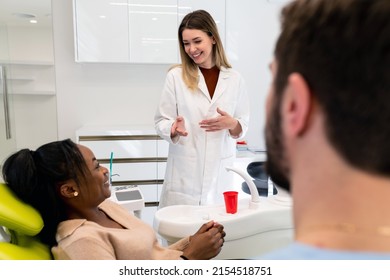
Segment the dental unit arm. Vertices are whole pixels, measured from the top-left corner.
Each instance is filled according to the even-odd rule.
[[[225,167],[227,171],[232,171],[236,173],[242,177],[245,181],[247,184],[251,194],[251,199],[249,203],[249,208],[252,209],[256,209],[259,207],[260,203],[260,197],[257,189],[250,176],[239,169],[234,167]]]

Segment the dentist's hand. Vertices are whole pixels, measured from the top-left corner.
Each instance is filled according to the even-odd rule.
[[[224,238],[226,234],[223,226],[213,221],[203,224],[195,234],[190,237],[190,242],[187,248],[183,251],[183,255],[190,259],[196,260],[205,259],[210,259],[214,257],[219,254],[222,248],[224,242]]]
[[[181,136],[187,136],[188,134],[188,132],[186,131],[184,118],[180,116],[178,116],[173,124],[171,128],[171,138],[172,138],[178,135]]]
[[[199,124],[201,128],[205,129],[207,132],[211,132],[218,131],[225,129],[233,130],[236,129],[239,124],[239,123],[236,119],[231,116],[226,112],[221,110],[222,109],[217,108],[217,112],[221,115],[214,118],[202,120]]]

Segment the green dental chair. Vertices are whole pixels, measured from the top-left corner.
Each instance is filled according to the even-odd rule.
[[[43,227],[43,221],[38,211],[37,211],[32,207],[19,200],[5,184],[0,183],[0,260],[48,260],[52,259],[50,249],[39,241],[35,236],[40,232]]]

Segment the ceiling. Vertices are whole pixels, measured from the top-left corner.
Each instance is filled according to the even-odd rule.
[[[29,20],[34,19],[38,21],[33,25],[37,26],[51,26],[52,22],[51,13],[51,0],[0,0],[0,23],[6,24],[10,26],[25,26],[32,25]]]

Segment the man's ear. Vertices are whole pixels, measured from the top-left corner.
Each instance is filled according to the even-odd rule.
[[[66,198],[69,198],[78,196],[79,192],[78,188],[74,181],[73,180],[69,180],[61,185],[59,189],[60,195]]]
[[[303,134],[306,130],[310,122],[311,112],[313,103],[312,96],[310,90],[306,81],[301,74],[297,73],[292,73],[288,78],[288,83],[286,87],[286,91],[283,99],[282,112],[284,116],[284,123],[286,131],[290,136],[299,136]]]

